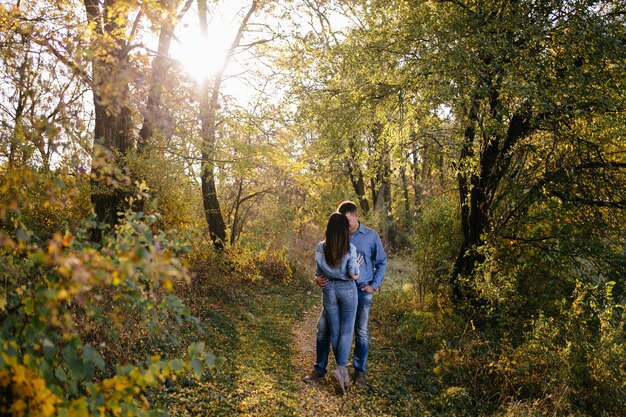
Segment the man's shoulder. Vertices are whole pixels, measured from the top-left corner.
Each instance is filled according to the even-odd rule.
[[[359,233],[360,233],[371,236],[378,236],[378,233],[374,230],[373,229],[366,226],[361,223],[359,227]]]

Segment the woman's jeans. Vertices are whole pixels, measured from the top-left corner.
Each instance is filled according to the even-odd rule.
[[[330,280],[327,285],[323,288],[323,302],[324,312],[329,330],[332,348],[336,359],[337,366],[346,366],[351,351],[358,300],[357,286],[355,281]]]
[[[368,327],[373,294],[358,289],[358,304],[355,322],[355,342],[354,359],[353,363],[355,371],[363,372],[367,372],[367,363],[369,351],[369,334]],[[327,371],[330,343],[330,330],[326,312],[323,308],[318,321],[316,340],[316,359],[315,368],[320,374],[325,375]]]

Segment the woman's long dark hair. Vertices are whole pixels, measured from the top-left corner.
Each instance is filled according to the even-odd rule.
[[[324,253],[327,263],[332,267],[338,266],[343,258],[349,250],[349,223],[347,217],[339,212],[335,212],[330,217],[327,224],[325,235]]]

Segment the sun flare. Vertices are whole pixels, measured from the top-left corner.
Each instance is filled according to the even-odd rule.
[[[221,70],[226,56],[227,48],[225,43],[225,39],[214,36],[208,39],[197,33],[188,33],[183,36],[179,37],[180,41],[176,46],[173,52],[173,57],[179,61],[188,75],[197,80],[212,76]]]

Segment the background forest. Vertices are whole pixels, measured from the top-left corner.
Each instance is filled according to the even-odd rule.
[[[313,250],[329,214],[345,199],[359,203],[361,221],[380,232],[391,261],[396,263],[386,285],[400,289],[379,297],[381,320],[407,383],[375,395],[406,406],[385,415],[621,415],[626,405],[626,2],[615,0],[299,0],[242,2],[202,0],[4,0],[0,2],[0,318],[0,415],[159,415],[166,411],[180,416],[172,386],[217,383],[214,371],[229,358],[228,331],[218,336],[219,310],[242,294],[259,303],[277,303],[310,299]],[[271,313],[250,301],[248,321]],[[283,415],[299,415],[288,402],[276,406]],[[259,403],[245,415],[268,415]],[[217,415],[218,403],[197,412]]]

